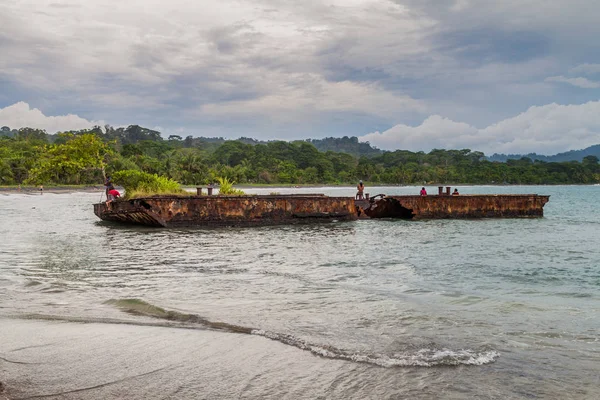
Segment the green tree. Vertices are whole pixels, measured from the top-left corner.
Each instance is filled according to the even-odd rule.
[[[72,183],[76,184],[93,182],[97,182],[105,173],[108,158],[113,152],[109,145],[93,134],[86,134],[78,136],[67,134],[68,140],[63,144],[45,146],[41,156],[29,173],[28,183]]]

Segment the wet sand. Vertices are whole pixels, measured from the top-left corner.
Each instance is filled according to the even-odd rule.
[[[0,342],[0,371],[5,390],[0,396],[10,399],[58,398],[63,399],[142,399],[195,398],[226,399],[243,397],[252,398],[315,398],[325,395],[323,387],[313,387],[311,377],[322,369],[332,372],[345,363],[340,361],[320,360],[309,354],[273,341],[246,335],[189,329],[117,324],[7,319],[0,319],[2,338]],[[252,381],[266,379],[279,383],[267,391],[263,385],[257,385],[261,392],[254,392]],[[277,379],[270,375],[278,375],[280,371],[286,371]]]
[[[120,320],[81,322],[61,320],[0,318],[2,337],[0,344],[0,379],[4,386],[0,400],[49,399],[97,400],[116,399],[352,399],[442,398],[449,399],[478,398],[498,399],[527,397],[592,399],[597,391],[586,384],[575,391],[560,387],[560,382],[538,381],[532,386],[518,371],[521,367],[515,364],[472,367],[466,366],[434,368],[381,368],[359,363],[323,358],[276,341],[252,335],[170,326],[153,326],[152,322]],[[511,387],[512,395],[506,396],[506,387]]]
[[[324,388],[313,387],[310,376],[322,368],[335,369],[336,362],[323,362],[315,369],[315,357],[267,340],[242,335],[193,330],[147,326],[143,327],[116,324],[57,322],[26,320],[2,320],[3,338],[0,348],[0,368],[4,389],[0,400],[31,399],[219,399],[244,398],[317,398],[324,395]],[[278,376],[280,371],[286,371],[275,381],[281,383],[267,391],[260,383],[254,389],[252,381],[271,380],[273,375]]]

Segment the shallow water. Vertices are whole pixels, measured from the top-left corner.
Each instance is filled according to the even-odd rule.
[[[272,365],[287,366],[275,371],[256,365],[248,373],[253,385],[230,392],[215,387],[210,397],[270,397],[385,398],[393,397],[432,398],[596,398],[600,397],[600,245],[599,186],[459,187],[461,193],[535,193],[552,195],[541,219],[400,221],[373,220],[300,226],[204,229],[161,229],[115,225],[97,220],[91,205],[101,194],[0,195],[0,316],[2,324],[23,319],[73,321],[60,329],[78,331],[78,322],[127,323],[113,328],[159,336],[180,326],[188,335],[211,335],[209,341],[229,343],[232,336],[244,336],[244,348],[211,352],[197,364],[230,371],[241,361],[256,362],[266,357]],[[353,196],[352,188],[270,189],[246,190],[255,193],[309,192]],[[367,188],[371,194],[416,194],[419,187]],[[175,398],[199,398],[192,382],[181,381]],[[128,396],[149,397],[142,386]],[[143,314],[127,306],[144,304]],[[172,350],[186,352],[186,340]],[[1,357],[12,349],[0,347]],[[136,298],[148,304],[122,300]]]

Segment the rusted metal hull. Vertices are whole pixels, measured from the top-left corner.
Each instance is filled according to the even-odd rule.
[[[94,212],[102,220],[133,224],[163,227],[184,226],[238,226],[288,224],[338,220],[347,221],[359,218],[388,218],[411,219],[512,218],[543,217],[543,206],[548,202],[549,196],[533,194],[522,195],[470,195],[450,196],[446,195],[422,196],[385,196],[381,198],[368,200],[355,200],[349,197],[329,197],[322,195],[219,196],[191,196],[187,197],[161,196],[117,201],[109,204],[101,203],[94,205]]]
[[[94,212],[101,220],[133,224],[164,227],[187,226],[235,226],[288,224],[338,220],[343,221],[358,219],[353,198],[345,197],[329,197],[321,195],[275,195],[257,196],[192,196],[188,197],[160,196],[118,201],[108,204],[102,203],[94,204]]]
[[[549,196],[533,194],[513,195],[500,195],[470,195],[450,196],[446,195],[422,196],[389,196],[370,201],[357,201],[357,209],[360,217],[377,218],[430,219],[465,218],[512,218],[543,217],[543,206],[548,202]]]

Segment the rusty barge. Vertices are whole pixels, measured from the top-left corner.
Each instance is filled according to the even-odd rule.
[[[357,201],[359,217],[368,218],[394,218],[419,220],[424,219],[443,219],[516,218],[543,217],[543,207],[549,201],[549,196],[530,194],[517,195],[513,194],[497,195],[471,195],[449,196],[421,196],[417,195],[393,196],[381,196],[381,198],[361,201]]]
[[[426,196],[412,195],[399,195],[387,196],[382,194],[358,200],[350,197],[331,197],[320,194],[218,196],[158,196],[94,204],[94,212],[101,220],[132,224],[165,227],[194,226],[243,226],[306,223],[322,221],[350,221],[367,218],[389,218],[419,220],[424,219],[493,218],[520,218],[543,217],[543,206],[548,202],[549,196],[533,194],[461,195],[452,197],[447,186],[445,194],[440,187],[439,194]]]
[[[320,194],[310,194],[308,195],[253,195],[231,196],[159,196],[117,201],[108,204],[104,203],[94,204],[94,212],[101,220],[135,224],[166,227],[189,226],[242,226],[288,224],[338,220],[339,221],[354,220],[358,218],[354,199],[347,197],[330,197]]]

